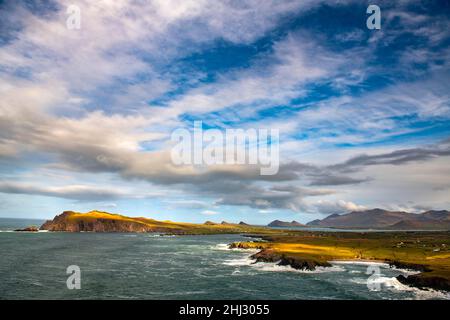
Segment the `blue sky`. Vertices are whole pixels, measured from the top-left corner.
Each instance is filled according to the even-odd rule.
[[[449,1],[443,1],[282,1],[98,1],[62,1],[43,2],[37,1],[3,1],[0,7],[0,217],[50,218],[64,210],[87,211],[97,209],[129,215],[184,221],[244,221],[263,224],[275,219],[308,221],[331,214],[376,207],[413,211],[450,208],[450,144]],[[274,177],[264,177],[250,166],[197,169],[175,167],[170,160],[170,134],[177,128],[192,128],[194,120],[201,120],[206,128],[264,128],[280,130],[280,172]],[[368,4],[377,4],[381,9],[381,30],[369,30],[366,26]],[[80,8],[81,28],[72,30],[66,27],[67,7],[73,4]]]

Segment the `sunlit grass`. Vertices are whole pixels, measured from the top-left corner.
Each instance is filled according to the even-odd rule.
[[[344,260],[363,260],[391,262],[395,261],[409,264],[426,266],[430,271],[423,273],[423,277],[438,276],[450,279],[450,232],[380,232],[374,233],[340,232],[320,232],[290,231],[289,234],[264,236],[266,242],[241,242],[241,247],[250,248],[269,249],[275,253],[283,255],[296,257],[307,260],[309,259],[321,261]]]
[[[170,232],[190,234],[206,234],[229,233],[249,233],[268,234],[275,233],[275,230],[268,228],[255,226],[234,224],[202,224],[179,222],[175,222],[168,220],[163,221],[142,217],[128,217],[123,215],[94,210],[86,213],[74,212],[70,212],[66,218],[67,220],[72,222],[77,221],[92,222],[101,219],[138,223],[161,232]]]

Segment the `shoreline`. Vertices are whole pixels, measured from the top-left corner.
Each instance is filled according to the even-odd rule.
[[[313,236],[297,239],[295,235],[279,236],[279,237],[260,235],[265,242],[235,242],[228,245],[230,249],[256,249],[260,251],[248,257],[256,262],[274,263],[281,266],[290,265],[293,269],[314,271],[318,267],[331,267],[333,263],[338,264],[379,264],[404,271],[406,275],[401,274],[395,278],[402,284],[425,290],[429,289],[450,292],[450,275],[446,265],[433,264],[433,260],[429,260],[424,257],[420,258],[412,254],[408,255],[402,246],[396,246],[392,249],[365,247],[360,244],[360,238],[356,242],[360,247],[356,246],[354,241],[349,243],[348,239],[332,238],[332,246],[325,246],[318,233]],[[401,251],[396,257],[395,250]]]

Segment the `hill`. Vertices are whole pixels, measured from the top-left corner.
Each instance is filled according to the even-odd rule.
[[[315,220],[307,223],[307,226],[315,227],[348,228],[378,229],[401,230],[450,230],[450,212],[445,210],[437,211],[431,210],[419,214],[400,211],[389,211],[377,208],[377,209],[362,211],[356,211],[341,215],[333,214],[321,220]]]
[[[257,227],[239,224],[233,224],[229,223],[223,224],[216,224],[208,221],[204,224],[184,223],[168,221],[162,221],[141,217],[129,217],[122,215],[99,211],[91,211],[86,213],[82,213],[70,211],[64,211],[62,214],[55,216],[53,220],[46,221],[40,228],[40,230],[74,232],[153,232],[173,234],[207,234],[230,233],[269,233],[270,229],[262,227]]]
[[[267,225],[270,227],[305,227],[305,225],[298,222],[294,220],[290,222],[287,222],[278,220],[274,220]]]

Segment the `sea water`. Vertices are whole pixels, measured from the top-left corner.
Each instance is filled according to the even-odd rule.
[[[295,270],[288,266],[279,266],[274,263],[255,263],[249,258],[253,251],[229,250],[227,244],[236,241],[249,240],[239,235],[177,236],[161,236],[154,234],[108,233],[16,232],[10,230],[32,224],[39,225],[43,221],[25,221],[17,219],[0,219],[0,299],[450,299],[449,293],[430,290],[421,290],[403,285],[394,278],[400,274],[407,275],[410,271],[389,268],[387,264],[377,264],[381,273],[377,280],[380,290],[370,290],[367,285],[367,269],[370,264],[361,263],[335,262],[331,268],[319,268],[314,271]],[[66,274],[67,266],[77,265],[81,271],[81,289],[68,290],[66,282],[70,275]]]

